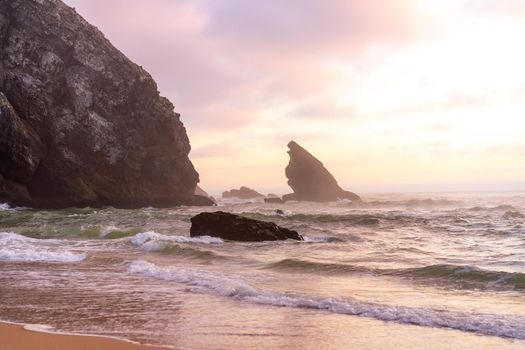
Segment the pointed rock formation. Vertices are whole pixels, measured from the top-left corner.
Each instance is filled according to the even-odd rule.
[[[360,197],[354,193],[342,189],[337,182],[331,173],[325,168],[321,162],[294,141],[288,143],[290,161],[285,170],[286,177],[288,178],[288,185],[293,189],[294,193],[283,196],[284,201],[294,200],[301,201],[310,201],[321,202],[334,201],[340,199],[360,200]]]
[[[190,146],[186,131],[173,106],[167,99],[160,96],[155,82],[146,71],[132,62],[120,52],[96,29],[60,0],[10,0],[0,2],[0,198],[16,205],[51,208],[73,206],[97,206],[108,205],[118,207],[164,206],[202,204],[208,202],[193,196],[199,176],[188,157]]]
[[[223,198],[232,198],[247,199],[251,199],[255,198],[264,197],[264,195],[254,190],[244,186],[243,186],[239,188],[241,189],[231,189],[233,190],[223,192],[222,195]]]

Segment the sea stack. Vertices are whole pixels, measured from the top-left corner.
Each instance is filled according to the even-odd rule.
[[[233,189],[229,191],[225,191],[222,193],[222,197],[225,198],[231,198],[248,199],[259,198],[264,197],[264,195],[252,189],[245,186],[242,186],[238,189]]]
[[[288,178],[288,184],[294,192],[283,196],[284,201],[296,200],[297,201],[306,201],[323,202],[334,201],[339,199],[360,200],[360,197],[356,194],[342,189],[333,176],[323,165],[319,160],[294,141],[288,143],[290,161],[285,170],[286,177]]]
[[[15,205],[45,208],[55,208],[73,206],[108,206],[132,208],[146,206],[165,206],[203,204],[213,204],[209,200],[193,196],[199,177],[188,157],[190,146],[186,131],[170,101],[160,96],[155,82],[145,70],[132,62],[112,45],[97,28],[89,24],[71,8],[59,0],[12,0],[0,2],[0,197]]]

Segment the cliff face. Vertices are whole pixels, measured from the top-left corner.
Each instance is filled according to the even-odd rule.
[[[1,0],[0,8],[0,197],[14,204],[36,207],[94,206],[107,205],[118,207],[165,206],[197,203],[193,195],[199,176],[188,157],[190,147],[184,126],[168,100],[159,96],[156,84],[148,73],[125,57],[96,29],[60,0]]]
[[[334,201],[340,199],[360,200],[360,197],[354,193],[342,189],[333,176],[323,165],[319,160],[294,141],[290,141],[288,145],[289,150],[288,152],[290,159],[289,163],[285,170],[286,177],[288,178],[288,185],[293,189],[294,193],[283,196],[283,200],[314,201],[319,202]]]

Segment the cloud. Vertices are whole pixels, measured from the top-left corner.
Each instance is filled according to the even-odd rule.
[[[277,147],[285,147],[292,139],[300,144],[306,142],[322,141],[330,138],[330,134],[319,132],[298,132],[294,131],[289,133],[282,133],[271,135],[267,135],[263,138],[267,144]]]
[[[312,119],[346,119],[355,117],[355,112],[352,108],[348,107],[342,107],[336,106],[332,103],[326,102],[313,102],[300,105],[292,110],[288,114],[289,116],[297,118]]]
[[[429,124],[425,126],[425,129],[433,132],[437,132],[440,133],[444,132],[448,132],[454,127],[449,123],[432,123],[434,124]]]
[[[368,46],[378,42],[401,42],[413,37],[416,32],[413,17],[414,7],[406,0],[393,2],[388,0],[336,0],[328,2],[321,0],[270,0],[257,2],[240,0],[221,1],[211,0],[168,1],[114,0],[109,3],[104,0],[65,0],[90,22],[96,25],[112,42],[135,62],[145,67],[157,82],[161,93],[173,101],[184,122],[193,130],[216,130],[221,127],[242,128],[256,122],[255,112],[275,105],[293,103],[321,94],[341,78],[331,65],[333,61],[346,61],[359,55]],[[333,109],[330,114],[338,114]]]
[[[205,158],[218,158],[231,156],[237,154],[237,149],[233,146],[231,142],[220,142],[206,145],[199,148],[190,152],[190,157],[194,159]]]
[[[516,17],[525,17],[525,2],[522,0],[470,0],[466,6],[469,10],[483,13],[493,15],[495,14]]]
[[[480,107],[486,106],[489,102],[482,97],[458,94],[451,94],[437,101],[419,102],[402,106],[398,108],[387,110],[379,113],[375,113],[374,116],[386,116],[412,114],[421,114],[431,112],[441,112],[450,111],[467,108]]]
[[[369,0],[336,0],[328,2],[321,0],[288,0],[284,2],[279,0],[256,1],[232,0],[228,1],[204,0],[200,4],[208,10],[209,18],[208,34],[226,41],[232,46],[246,48],[259,53],[263,50],[271,50],[272,54],[298,52],[318,55],[322,50],[352,46],[373,40],[397,39],[406,35],[411,31],[410,7],[407,1]]]

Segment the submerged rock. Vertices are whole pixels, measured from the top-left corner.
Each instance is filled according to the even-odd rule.
[[[264,195],[254,190],[244,186],[243,186],[239,188],[241,189],[231,189],[233,190],[223,192],[222,195],[223,198],[231,198],[250,199],[264,197]]]
[[[291,140],[288,144],[290,161],[285,170],[286,177],[288,178],[288,185],[293,189],[294,193],[283,196],[284,201],[294,200],[301,201],[310,201],[321,202],[334,201],[340,199],[360,200],[360,197],[356,194],[342,189],[333,176],[323,165],[320,161],[299,145]]]
[[[119,207],[166,206],[212,203],[193,196],[199,176],[188,157],[190,146],[186,131],[170,101],[160,96],[155,82],[145,70],[132,62],[114,47],[98,29],[88,23],[72,9],[59,0],[9,0],[0,3],[0,198],[16,205],[36,207],[98,206],[107,205]]]
[[[291,239],[296,240],[303,240],[303,237],[296,232],[279,226],[271,222],[260,221],[242,217],[237,215],[220,211],[215,212],[209,212],[201,213],[191,218],[191,224],[190,234],[192,237],[199,236],[206,236],[219,237],[226,240],[245,241],[270,241]]]

